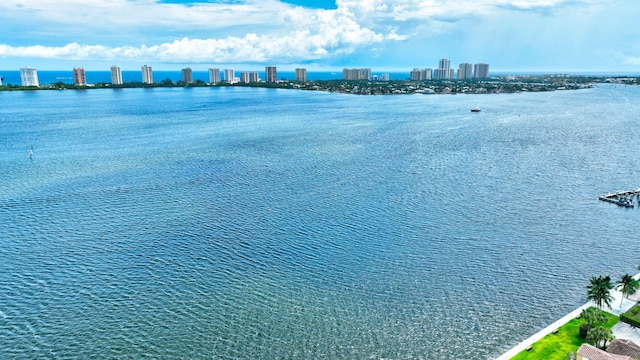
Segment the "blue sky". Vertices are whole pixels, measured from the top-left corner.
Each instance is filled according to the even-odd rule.
[[[449,58],[453,67],[463,62],[491,64],[491,71],[595,72],[602,71],[640,73],[640,1],[634,0],[282,0],[211,0],[207,1],[157,0],[1,0],[0,5],[0,69],[9,70],[30,66],[45,70],[64,70],[79,66],[92,70],[103,70],[114,64],[133,71],[146,63],[159,70],[173,70],[188,66],[198,71],[213,67],[259,70],[270,64],[287,71],[302,66],[312,71],[339,70],[345,67],[370,67],[375,71],[409,71],[413,68],[436,67],[438,59]]]

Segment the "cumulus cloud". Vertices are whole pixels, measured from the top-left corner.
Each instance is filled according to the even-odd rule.
[[[412,45],[426,43],[436,46],[456,42],[446,37],[452,34],[463,37],[470,24],[483,24],[469,19],[512,19],[514,14],[544,14],[568,7],[592,3],[597,0],[337,0],[335,9],[313,9],[296,6],[276,0],[220,0],[188,4],[164,3],[159,0],[1,0],[0,5],[0,21],[3,25],[3,36],[0,40],[0,57],[109,61],[114,60],[150,62],[251,63],[259,62],[288,63],[314,62],[329,64],[336,59],[344,59],[358,53],[363,59],[372,56],[372,49],[399,49],[398,44]],[[417,55],[413,47],[409,52],[413,56]]]
[[[95,0],[89,5],[79,0],[67,0],[58,3],[60,8],[47,0],[32,0],[29,6],[41,9],[42,19],[55,12],[55,22],[72,24],[90,31],[107,26],[118,33],[127,34],[123,41],[129,42],[141,33],[155,31],[161,33],[170,27],[173,34],[205,34],[224,35],[211,37],[191,36],[166,36],[177,40],[146,44],[84,45],[77,41],[60,46],[27,45],[21,46],[0,45],[0,56],[107,60],[114,59],[173,62],[235,62],[290,61],[311,60],[351,53],[360,47],[383,41],[385,36],[359,24],[352,13],[346,8],[330,10],[312,10],[283,4],[274,0],[225,3],[202,3],[189,6],[174,4],[160,4],[150,0],[129,1],[125,0]],[[229,28],[228,34],[250,23],[255,31],[236,35],[225,35],[219,28]],[[11,11],[24,11],[24,7],[15,4]],[[13,0],[9,0],[0,7],[10,8]],[[127,13],[140,15],[134,16],[122,16]],[[100,19],[99,24],[95,24],[95,19]],[[163,30],[154,30],[159,25]]]
[[[329,22],[318,26],[325,31],[299,31],[283,36],[258,35],[251,33],[243,37],[229,37],[218,39],[192,39],[186,38],[156,45],[135,47],[131,46],[113,47],[98,45],[85,45],[73,43],[58,47],[37,45],[16,47],[0,44],[0,57],[27,57],[78,60],[128,60],[172,62],[261,62],[277,60],[284,62],[294,62],[300,59],[314,60],[337,54],[352,52],[361,45],[382,41],[383,36],[348,22],[342,24]]]

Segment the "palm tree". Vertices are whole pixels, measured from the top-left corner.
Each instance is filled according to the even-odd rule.
[[[603,342],[603,345],[599,348],[605,349],[607,345],[607,342],[613,340],[614,338],[613,334],[611,329],[598,326],[590,329],[587,335],[587,341],[594,342],[594,345],[598,347],[599,342]]]
[[[581,311],[580,318],[584,319],[585,323],[581,324],[579,330],[581,338],[586,338],[589,330],[595,326],[602,324],[606,322],[608,318],[603,311],[594,307],[590,307]]]
[[[589,280],[591,284],[587,286],[587,300],[593,301],[598,307],[598,308],[602,309],[604,305],[611,307],[611,302],[613,298],[610,292],[613,287],[610,276],[603,277],[604,276],[593,277]]]
[[[633,294],[637,291],[640,286],[640,282],[632,277],[630,274],[624,274],[618,284],[621,285],[621,291],[624,296],[621,300],[620,308],[622,304],[625,295],[628,299],[628,296]]]

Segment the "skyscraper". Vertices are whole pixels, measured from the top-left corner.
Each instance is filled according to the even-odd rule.
[[[74,66],[73,71],[74,85],[84,86],[87,84],[86,81],[86,76],[85,69],[81,67],[79,68],[75,68]]]
[[[209,71],[209,81],[211,84],[215,84],[220,82],[220,69],[218,68],[210,68]]]
[[[142,82],[146,84],[152,84],[153,82],[153,78],[152,67],[150,66],[144,65],[142,68]]]
[[[438,80],[444,80],[448,78],[448,71],[445,69],[440,68],[433,70],[433,79]]]
[[[410,80],[413,81],[417,81],[422,80],[422,72],[420,69],[416,68],[414,68],[410,73]]]
[[[186,83],[188,84],[193,82],[193,78],[192,69],[189,67],[182,69],[182,82]]]
[[[451,78],[450,73],[450,61],[444,58],[439,61],[438,69],[435,70],[434,74],[434,78],[439,79],[449,79]],[[439,70],[444,70],[442,71],[437,71]]]
[[[304,68],[297,68],[296,70],[295,68],[296,77],[296,81],[301,82],[306,82],[307,80],[307,70]]]
[[[123,83],[122,76],[122,72],[120,67],[116,65],[112,65],[114,66],[111,66],[111,81],[113,85],[122,85]]]
[[[481,63],[479,63],[474,65],[474,78],[488,78],[489,76],[489,64]]]
[[[229,69],[224,69],[224,80],[226,83],[233,84],[235,81],[235,72],[233,68]]]
[[[469,63],[461,63],[459,66],[458,72],[458,76],[457,77],[459,80],[470,79],[473,77],[473,65]]]
[[[344,68],[343,71],[343,80],[371,80],[371,69],[369,68]]]
[[[240,82],[245,83],[249,83],[249,73],[250,72],[244,71],[240,73]]]
[[[23,68],[21,68],[20,71],[22,86],[39,86],[37,71],[35,68],[27,67]]]
[[[441,69],[445,69],[448,71],[450,68],[450,60],[444,58],[439,61],[439,67],[437,67]]]
[[[258,72],[250,72],[249,75],[249,82],[254,83],[259,82],[260,80]]]
[[[266,66],[265,69],[265,81],[268,82],[276,82],[277,80],[277,71],[275,66]]]
[[[431,80],[432,78],[432,72],[433,72],[431,68],[427,68],[423,69],[423,80]]]

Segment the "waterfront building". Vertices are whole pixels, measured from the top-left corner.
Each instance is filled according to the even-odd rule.
[[[438,66],[438,70],[437,68],[434,72],[434,78],[440,80],[445,79],[449,79],[453,78],[453,76],[450,67],[450,60],[444,58],[439,61]]]
[[[209,73],[209,83],[214,84],[216,84],[220,82],[220,69],[218,68],[210,68],[208,69]]]
[[[417,68],[414,68],[410,73],[410,80],[417,81],[431,80],[432,78],[432,69],[428,68],[421,69]]]
[[[447,79],[449,74],[447,69],[443,69],[439,68],[434,70],[433,71],[433,79],[438,80],[443,80]]]
[[[378,80],[381,81],[389,81],[390,79],[390,75],[388,73],[384,73],[380,75],[379,74]]]
[[[142,70],[142,82],[146,84],[152,84],[153,82],[153,78],[152,67],[150,66],[144,65],[141,70]]]
[[[74,66],[73,71],[73,73],[74,85],[85,86],[86,86],[86,76],[85,69],[81,67],[79,68],[75,68]]]
[[[123,83],[122,76],[122,72],[120,67],[116,65],[112,65],[114,66],[111,66],[111,81],[113,85],[122,85]]]
[[[439,65],[438,68],[441,69],[445,69],[448,71],[450,68],[450,60],[444,58],[439,61]]]
[[[473,77],[473,65],[469,63],[461,63],[459,66],[458,72],[458,76],[457,77],[459,80],[470,79]]]
[[[432,79],[433,71],[431,68],[426,68],[423,70],[424,74],[423,76],[425,80],[430,80]]]
[[[422,75],[422,70],[417,68],[414,68],[410,73],[410,77],[409,77],[411,81],[418,81],[423,80]]]
[[[489,76],[489,64],[481,63],[479,63],[474,65],[474,78],[482,79],[483,78],[488,78]]]
[[[2,82],[4,78],[1,76],[0,77],[0,86],[3,86]]]
[[[244,71],[240,73],[240,82],[245,83],[249,83],[249,73],[245,71]]]
[[[25,67],[20,69],[21,80],[22,86],[39,86],[38,76],[36,68],[29,67]]]
[[[191,68],[189,67],[182,69],[182,82],[186,83],[188,84],[193,82],[193,73]]]
[[[295,71],[296,81],[301,82],[306,82],[307,80],[307,70],[304,68],[296,68]]]
[[[231,84],[235,83],[235,72],[233,68],[229,68],[231,69],[224,69],[224,81],[227,83]]]
[[[360,73],[362,81],[363,80],[371,80],[371,69],[369,68],[362,68],[361,70],[360,68]]]
[[[260,80],[258,72],[251,72],[249,73],[249,77],[248,79],[250,83],[253,83],[260,82]]]
[[[371,69],[369,68],[344,68],[343,71],[343,80],[371,80]]]
[[[275,66],[266,66],[265,69],[265,81],[268,82],[276,82],[277,80],[277,71]]]

